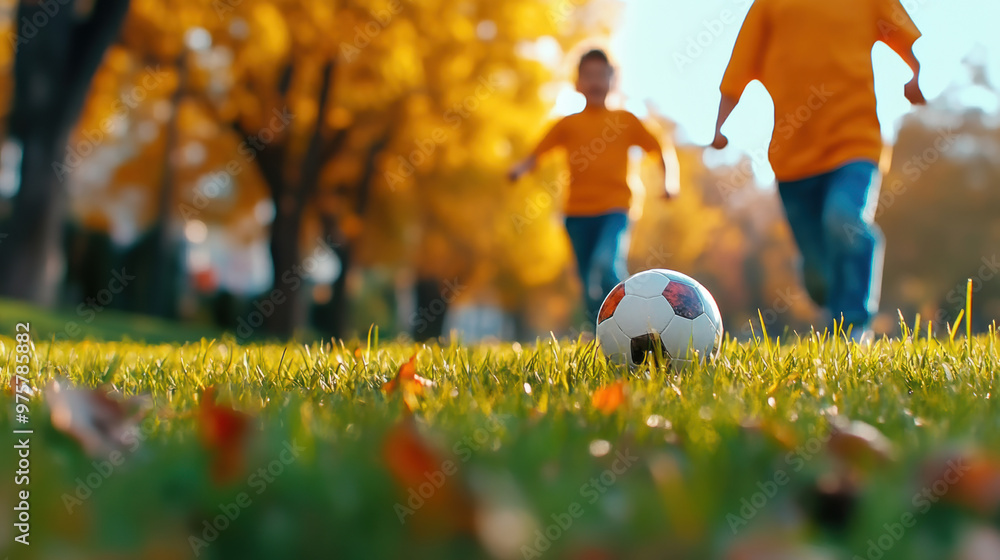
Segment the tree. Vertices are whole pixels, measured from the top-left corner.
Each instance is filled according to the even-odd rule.
[[[108,47],[115,38],[128,10],[129,0],[101,0],[67,3],[20,0],[15,20],[20,24],[15,37],[14,92],[8,127],[8,137],[21,145],[20,186],[13,202],[13,210],[3,228],[10,235],[0,246],[0,262],[7,273],[0,278],[0,294],[45,303],[54,302],[62,264],[61,235],[67,210],[64,153],[71,130],[79,117],[92,79]]]
[[[141,79],[146,66],[160,67],[165,78],[142,103],[125,112],[121,129],[99,146],[93,164],[112,168],[112,173],[78,173],[81,196],[76,202],[81,221],[114,231],[123,229],[113,209],[128,201],[130,230],[168,232],[166,221],[226,230],[236,245],[259,244],[266,237],[277,295],[269,289],[260,305],[271,310],[273,332],[285,336],[302,323],[306,285],[301,266],[318,242],[330,246],[342,265],[320,321],[334,334],[344,334],[348,279],[356,266],[411,271],[461,285],[460,297],[485,297],[489,285],[499,285],[501,302],[512,310],[531,293],[552,293],[567,280],[568,249],[552,217],[554,203],[528,228],[516,233],[510,219],[549,178],[511,190],[502,175],[513,153],[536,139],[552,100],[537,95],[563,57],[538,54],[572,45],[607,23],[587,3],[573,2],[565,15],[543,0],[489,2],[358,0],[336,3],[318,0],[168,1],[137,0],[110,63],[103,68],[84,117],[84,129],[100,125],[119,96]],[[135,234],[113,236],[122,244],[134,243]],[[274,219],[261,218],[268,203],[274,210]],[[185,50],[185,37],[194,37],[198,46]],[[440,299],[441,290],[431,290],[430,299]]]

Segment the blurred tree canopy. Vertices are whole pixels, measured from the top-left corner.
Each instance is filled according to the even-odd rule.
[[[515,316],[521,336],[564,330],[574,316],[579,292],[559,214],[566,178],[557,161],[512,187],[503,171],[541,136],[556,96],[574,76],[576,51],[609,35],[618,4],[611,0],[462,0],[80,0],[29,29],[40,3],[6,1],[4,28],[12,40],[0,48],[0,65],[7,70],[0,97],[5,110],[2,184],[16,162],[22,186],[13,198],[0,198],[0,216],[7,239],[0,239],[0,259],[8,273],[2,293],[48,302],[49,278],[60,274],[62,221],[70,219],[65,273],[73,288],[66,302],[93,301],[117,273],[133,276],[110,306],[165,316],[197,314],[212,299],[256,300],[251,307],[220,303],[217,312],[234,329],[247,309],[259,311],[273,334],[288,335],[311,315],[313,325],[330,335],[350,335],[352,306],[360,318],[430,337],[440,333],[448,307],[483,304]],[[963,308],[965,278],[974,278],[976,328],[1000,315],[1000,282],[993,281],[1000,227],[996,216],[1000,130],[996,114],[962,108],[957,89],[906,119],[885,180],[878,216],[888,239],[881,330],[893,332],[898,310],[943,324]],[[675,268],[701,279],[716,296],[730,332],[744,339],[764,325],[771,334],[824,321],[798,285],[797,254],[774,191],[755,182],[748,157],[731,165],[706,165],[703,147],[675,144],[675,128],[666,118],[650,118],[676,167],[681,196],[666,204],[658,200],[658,178],[647,162],[629,179],[638,193],[629,269]],[[997,94],[980,72],[966,86]],[[43,80],[46,96],[29,95],[31,80]],[[28,63],[49,56],[53,64]],[[8,147],[16,140],[24,157]]]
[[[322,0],[134,0],[117,41],[108,51],[68,146],[66,161],[54,166],[55,175],[72,185],[72,216],[85,231],[104,231],[117,247],[143,247],[132,263],[137,277],[126,298],[136,310],[167,315],[176,304],[174,280],[183,268],[210,267],[203,259],[192,260],[183,245],[205,242],[206,231],[221,234],[233,248],[267,244],[271,258],[270,323],[273,333],[286,335],[301,324],[311,282],[301,263],[317,246],[334,253],[342,271],[326,297],[335,313],[343,313],[349,268],[355,264],[413,270],[416,277],[462,282],[464,298],[498,284],[506,301],[559,279],[567,255],[539,269],[541,245],[529,237],[499,237],[507,222],[498,210],[510,201],[502,176],[514,143],[522,145],[532,139],[549,106],[536,93],[554,74],[542,55],[608,31],[595,8],[576,1],[568,11],[547,0],[488,2],[373,0],[330,2]],[[208,272],[206,285],[218,284]]]

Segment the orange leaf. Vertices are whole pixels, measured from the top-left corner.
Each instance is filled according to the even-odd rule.
[[[952,457],[942,464],[935,465],[933,476],[925,482],[927,487],[937,491],[934,485],[946,484],[948,489],[944,498],[953,503],[963,506],[981,515],[990,516],[1000,510],[1000,459],[976,452]]]
[[[626,385],[624,381],[619,380],[594,392],[592,396],[592,406],[600,411],[605,415],[609,415],[623,405],[625,401],[625,393]]]
[[[4,387],[4,392],[8,395],[13,396],[20,392],[24,397],[31,398],[37,395],[35,390],[30,387],[27,383],[23,383],[18,380],[18,376],[12,374],[8,385]]]
[[[212,454],[212,478],[219,484],[230,482],[238,478],[244,469],[243,460],[243,448],[248,434],[251,416],[226,406],[220,406],[215,403],[215,387],[208,387],[203,393],[199,404],[198,415],[202,446]]]
[[[402,523],[413,521],[417,533],[424,536],[472,529],[474,518],[472,501],[462,484],[458,469],[458,461],[445,459],[430,447],[416,429],[412,420],[404,420],[389,430],[382,446],[382,458],[393,479],[404,492],[395,510]]]
[[[395,378],[386,382],[382,386],[382,390],[388,395],[394,394],[397,391],[401,391],[404,402],[408,410],[413,411],[416,407],[418,403],[417,397],[423,395],[425,387],[432,387],[434,383],[430,380],[417,375],[415,363],[416,355],[409,358],[411,359],[400,367]]]

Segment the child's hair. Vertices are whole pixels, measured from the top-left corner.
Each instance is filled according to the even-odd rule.
[[[578,70],[582,69],[584,64],[589,61],[598,61],[602,62],[608,66],[609,70],[613,70],[610,59],[605,51],[601,49],[592,49],[583,54],[580,59]]]

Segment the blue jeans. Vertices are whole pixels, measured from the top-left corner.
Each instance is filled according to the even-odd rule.
[[[626,254],[628,217],[624,211],[595,216],[570,216],[565,218],[565,224],[575,255],[579,274],[583,287],[589,317],[595,320],[605,297],[616,285],[627,277]]]
[[[878,307],[880,297],[884,251],[884,240],[880,230],[873,220],[880,186],[880,178],[876,163],[868,161],[856,161],[824,174],[796,181],[779,182],[778,189],[796,242],[802,255],[802,264],[805,287],[810,296],[818,305],[827,307],[835,321],[843,319],[845,332],[852,324],[855,331],[867,328]]]

